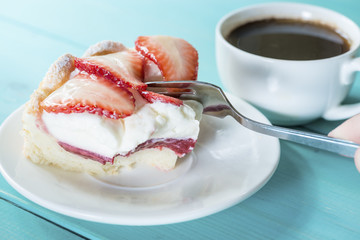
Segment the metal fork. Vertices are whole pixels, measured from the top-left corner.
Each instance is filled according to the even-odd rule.
[[[324,135],[301,131],[277,126],[265,124],[251,119],[243,115],[236,110],[229,101],[220,87],[209,83],[197,81],[165,81],[163,82],[150,82],[146,83],[149,91],[157,92],[162,94],[179,98],[183,100],[194,100],[200,102],[203,106],[203,114],[223,118],[226,116],[231,116],[242,125],[251,130],[264,134],[316,148],[340,154],[349,157],[353,157],[359,145],[353,142],[343,140],[329,137]]]

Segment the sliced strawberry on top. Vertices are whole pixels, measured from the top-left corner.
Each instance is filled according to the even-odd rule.
[[[179,106],[183,105],[183,101],[179,99],[168,96],[153,92],[149,91],[142,91],[141,94],[147,101],[151,103],[160,102],[173,104]]]
[[[147,58],[145,58],[144,61],[144,82],[163,81],[164,79],[164,78],[160,70],[156,64],[151,60]]]
[[[198,64],[198,54],[195,48],[185,40],[168,36],[141,36],[137,38],[135,45],[135,49],[141,53],[141,54],[155,63],[158,67],[162,74],[165,81],[180,80],[197,80]]]
[[[105,55],[88,57],[84,58],[75,58],[75,67],[90,74],[94,74],[100,77],[103,77],[113,82],[122,87],[133,88],[139,90],[145,90],[147,85],[143,83],[143,56],[133,50],[129,49],[124,50],[119,52]]]
[[[46,111],[50,113],[64,113],[68,114],[73,113],[80,113],[87,112],[92,114],[96,114],[110,118],[115,119],[123,118],[132,114],[135,108],[135,101],[133,96],[126,88],[120,87],[113,83],[103,78],[97,77],[93,75],[83,74],[79,74],[67,82],[51,94],[41,103],[41,107]]]

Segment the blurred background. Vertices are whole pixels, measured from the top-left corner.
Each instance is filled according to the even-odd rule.
[[[87,238],[100,239],[288,239],[360,239],[360,174],[356,171],[352,160],[286,142],[281,142],[282,151],[279,167],[268,184],[253,196],[245,201],[226,210],[204,218],[184,223],[151,227],[133,227],[99,224],[78,220],[52,212],[28,201],[9,186],[0,175],[0,200],[0,215],[3,220],[0,225],[0,238],[17,239],[59,239]],[[61,55],[69,53],[79,57],[91,45],[103,40],[119,41],[131,48],[139,35],[169,35],[186,39],[199,51],[199,80],[222,85],[217,72],[215,57],[215,27],[220,18],[229,12],[242,7],[259,3],[272,2],[264,0],[195,0],[168,1],[162,0],[147,1],[143,0],[126,1],[104,0],[57,0],[53,1],[37,0],[14,0],[10,1],[0,0],[0,124],[9,115],[28,100],[30,95],[38,86],[50,65]],[[356,0],[302,0],[297,2],[308,3],[332,9],[345,15],[360,26],[360,2]],[[320,119],[301,128],[326,133],[341,122],[326,122]],[[346,102],[360,101],[360,84],[357,80]]]
[[[0,88],[1,120],[27,100],[29,95],[38,85],[51,63],[64,53],[71,53],[76,56],[80,56],[91,45],[103,40],[110,40],[119,41],[132,48],[136,38],[141,35],[169,35],[183,38],[193,44],[199,53],[199,80],[206,81],[221,85],[216,68],[214,45],[214,38],[215,26],[222,16],[231,11],[244,6],[271,1],[247,0],[225,0],[217,1],[211,0],[205,1],[201,0],[197,1],[191,0],[173,1],[157,0],[153,1],[139,0],[132,1],[98,0],[82,0],[72,1],[68,0],[54,1],[37,0],[25,1],[14,0],[9,2],[2,0],[0,10],[0,68],[1,72],[0,83],[7,83]],[[341,12],[360,25],[360,14],[355,0],[320,0],[316,1],[304,0],[296,2],[308,3],[326,7]]]

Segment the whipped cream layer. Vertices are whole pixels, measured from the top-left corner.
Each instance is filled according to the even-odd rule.
[[[151,139],[197,139],[199,132],[199,120],[196,118],[202,114],[196,114],[195,109],[200,111],[200,107],[195,105],[191,107],[185,104],[181,106],[159,102],[150,104],[146,104],[129,117],[115,120],[88,113],[71,113],[73,114],[43,112],[42,119],[49,133],[59,141],[78,148],[93,152],[108,158],[113,158],[116,154],[125,155],[134,150],[139,145]]]

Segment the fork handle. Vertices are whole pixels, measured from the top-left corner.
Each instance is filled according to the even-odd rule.
[[[360,146],[360,145],[353,142],[348,141],[335,138],[327,137],[329,136],[319,134],[296,130],[277,126],[270,125],[258,122],[247,118],[242,115],[236,111],[232,111],[231,116],[240,123],[247,128],[260,133],[276,137],[280,139],[286,140],[301,144],[320,149],[340,154],[349,157],[354,157],[356,151]]]

